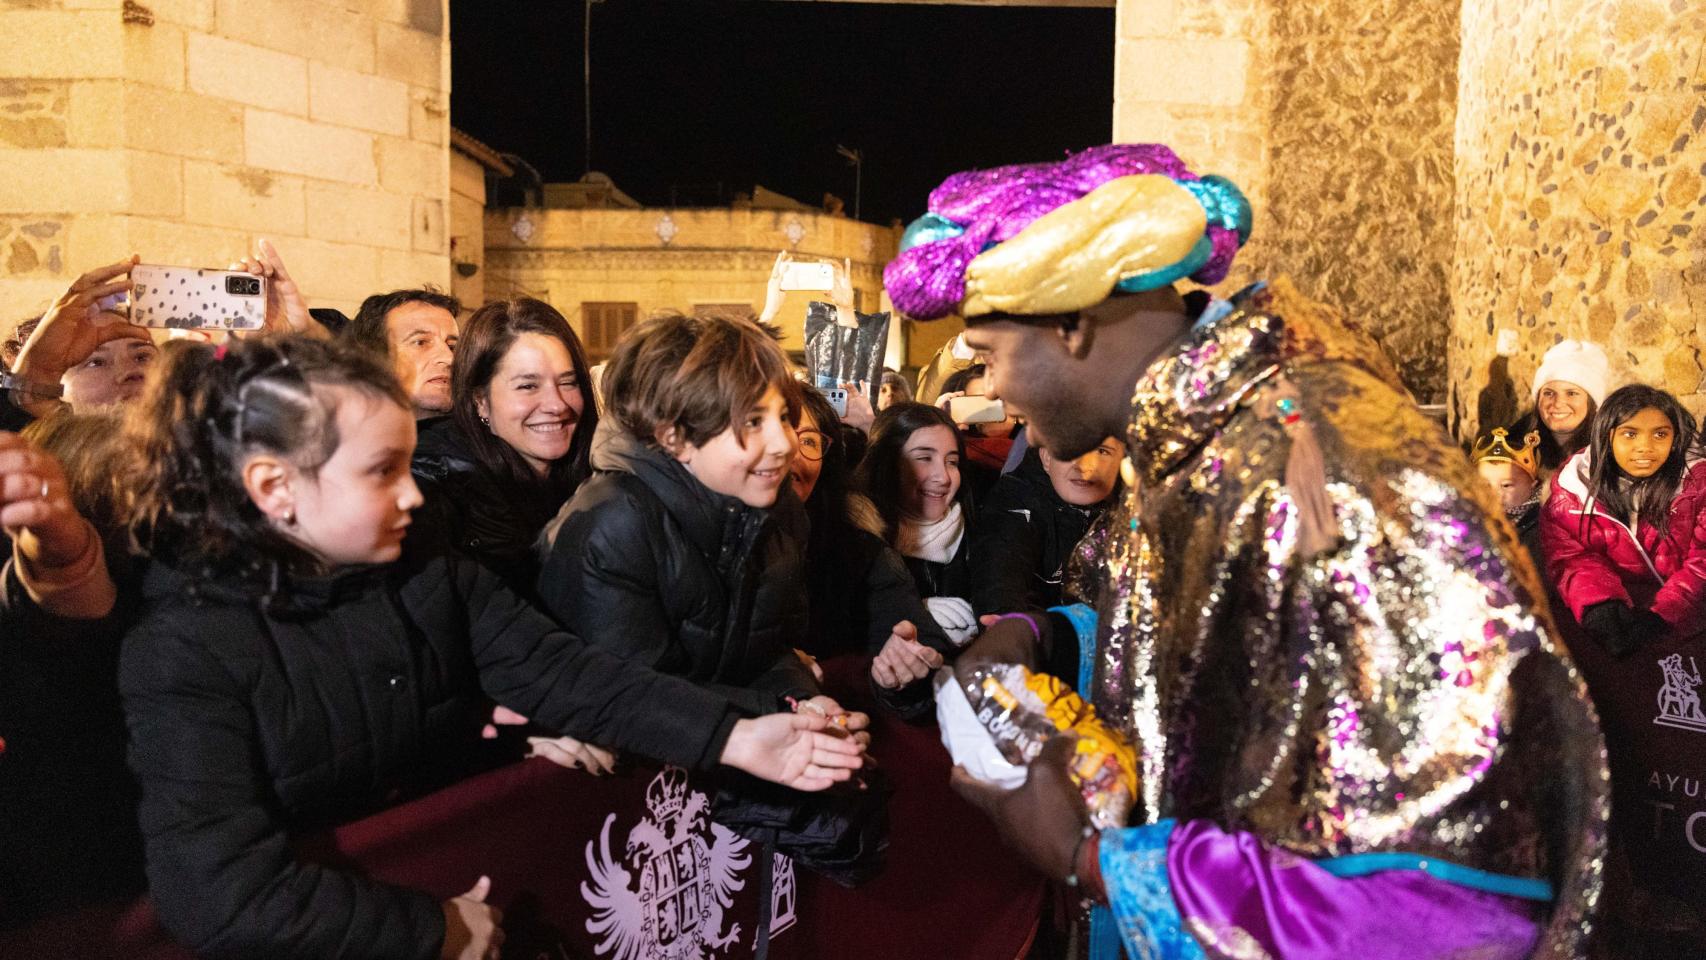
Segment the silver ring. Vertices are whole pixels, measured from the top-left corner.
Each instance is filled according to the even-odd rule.
[[[48,499],[50,491],[49,481],[43,478],[40,492],[39,499],[45,500]]]

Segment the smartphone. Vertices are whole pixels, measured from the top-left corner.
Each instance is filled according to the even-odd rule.
[[[784,291],[829,291],[833,288],[834,280],[833,265],[825,262],[799,261],[791,261],[784,265],[784,271],[780,281],[780,289]]]
[[[146,327],[180,329],[256,330],[264,327],[266,308],[266,279],[246,272],[214,269],[139,264],[131,268],[130,316],[133,323]]]
[[[847,416],[848,391],[840,388],[830,388],[823,391],[823,392],[831,407],[839,417]]]
[[[949,415],[956,423],[967,425],[999,422],[1006,419],[1003,400],[989,400],[981,396],[963,396],[949,399]]]

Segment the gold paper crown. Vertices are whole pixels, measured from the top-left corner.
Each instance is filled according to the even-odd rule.
[[[1512,463],[1533,477],[1538,477],[1537,452],[1541,438],[1537,430],[1526,435],[1520,448],[1511,446],[1508,441],[1508,431],[1504,428],[1495,428],[1486,436],[1477,441],[1473,450],[1472,459],[1477,464],[1488,461]]]

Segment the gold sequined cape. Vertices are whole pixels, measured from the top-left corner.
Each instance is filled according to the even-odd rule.
[[[1093,544],[1100,618],[1092,694],[1096,707],[1138,746],[1141,783],[1132,823],[1205,818],[1314,859],[1367,852],[1411,852],[1497,873],[1550,879],[1558,893],[1539,956],[1578,957],[1600,885],[1608,784],[1603,745],[1584,687],[1553,635],[1534,569],[1464,455],[1411,401],[1373,341],[1281,280],[1243,292],[1226,315],[1202,322],[1139,378],[1128,441],[1139,479]],[[1311,443],[1320,456],[1293,456]]]

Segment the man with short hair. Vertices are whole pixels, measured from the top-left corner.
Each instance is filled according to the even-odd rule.
[[[957,174],[931,194],[931,212],[911,228],[884,281],[897,309],[916,319],[963,315],[966,342],[987,364],[986,394],[1026,421],[1031,442],[1063,460],[1079,457],[1113,434],[1126,438],[1135,481],[1096,550],[1095,603],[996,621],[955,665],[961,684],[974,685],[979,664],[1075,663],[1086,700],[1136,749],[1136,783],[1125,825],[1095,830],[1069,767],[1073,739],[1058,735],[1044,747],[1019,788],[1003,790],[956,771],[956,787],[991,816],[1010,845],[1046,874],[1098,903],[1088,941],[1095,957],[1264,957],[1579,957],[1599,887],[1607,804],[1604,750],[1580,681],[1552,639],[1538,582],[1465,459],[1405,395],[1375,344],[1282,280],[1189,309],[1173,282],[1219,283],[1250,231],[1250,207],[1230,181],[1196,175],[1163,145],[1110,145],[1062,161]]]
[[[388,361],[411,399],[417,420],[448,415],[451,410],[451,365],[458,336],[457,319],[462,307],[456,298],[430,287],[398,290],[367,297],[342,335]]]

